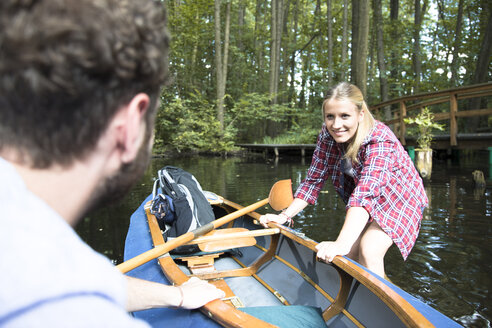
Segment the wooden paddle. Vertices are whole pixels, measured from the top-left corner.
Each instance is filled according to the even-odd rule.
[[[279,233],[280,229],[276,228],[270,229],[260,229],[251,231],[245,228],[239,228],[217,229],[203,236],[194,239],[188,243],[188,245],[197,244],[200,250],[206,252],[211,252],[220,251],[228,249],[252,246],[256,244],[255,236],[265,236]]]
[[[118,265],[117,268],[123,273],[125,273],[176,248],[189,242],[195,238],[203,235],[235,219],[253,211],[269,203],[274,210],[279,211],[289,206],[293,199],[291,179],[277,181],[272,187],[268,198],[262,200],[236,211],[187,233],[156,247]]]

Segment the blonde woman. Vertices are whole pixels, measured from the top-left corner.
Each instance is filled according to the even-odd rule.
[[[314,204],[326,180],[331,178],[334,186],[346,205],[346,215],[344,224],[336,240],[320,242],[317,247],[319,258],[331,262],[336,255],[346,255],[380,276],[385,277],[384,256],[391,245],[395,242],[405,260],[414,245],[419,232],[423,209],[429,204],[424,190],[423,183],[410,158],[392,131],[384,124],[375,120],[369,111],[361,92],[356,86],[343,81],[328,92],[322,106],[324,121],[307,175],[296,191],[294,200],[288,208],[278,215],[266,214],[259,219],[265,227],[270,220],[281,224],[292,223],[292,218],[310,204]]]

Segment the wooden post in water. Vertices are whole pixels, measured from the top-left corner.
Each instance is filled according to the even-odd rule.
[[[456,93],[452,93],[450,97],[450,145],[453,146],[457,146],[457,137],[458,129],[457,122],[456,118],[458,110],[457,96]]]
[[[432,149],[417,149],[416,152],[416,157],[415,159],[416,167],[418,171],[423,179],[430,179],[432,170]]]

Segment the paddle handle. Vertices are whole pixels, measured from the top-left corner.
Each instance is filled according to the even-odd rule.
[[[177,238],[169,241],[164,244],[159,245],[147,251],[124,262],[115,266],[123,273],[125,273],[132,270],[137,267],[148,262],[149,261],[169,252],[171,250],[177,247],[194,239],[194,232],[188,232]]]
[[[262,200],[231,213],[211,222],[211,223],[208,224],[213,224],[213,228],[217,228],[235,219],[251,212],[269,203],[269,199],[267,198]]]
[[[241,216],[251,212],[262,206],[268,204],[269,200],[268,198],[245,207],[237,211],[231,213],[221,218],[211,222],[192,231],[186,233],[161,245],[159,245],[139,255],[116,266],[123,274],[135,268],[169,252],[174,249],[187,243],[199,236],[201,236]]]

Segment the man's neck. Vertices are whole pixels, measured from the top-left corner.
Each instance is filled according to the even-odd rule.
[[[23,165],[2,153],[1,156],[12,164],[23,180],[28,189],[44,201],[66,221],[73,227],[80,218],[91,195],[100,178],[100,171],[96,169],[96,163],[77,162],[67,168],[56,165],[54,165],[47,169],[36,169],[27,165]]]

